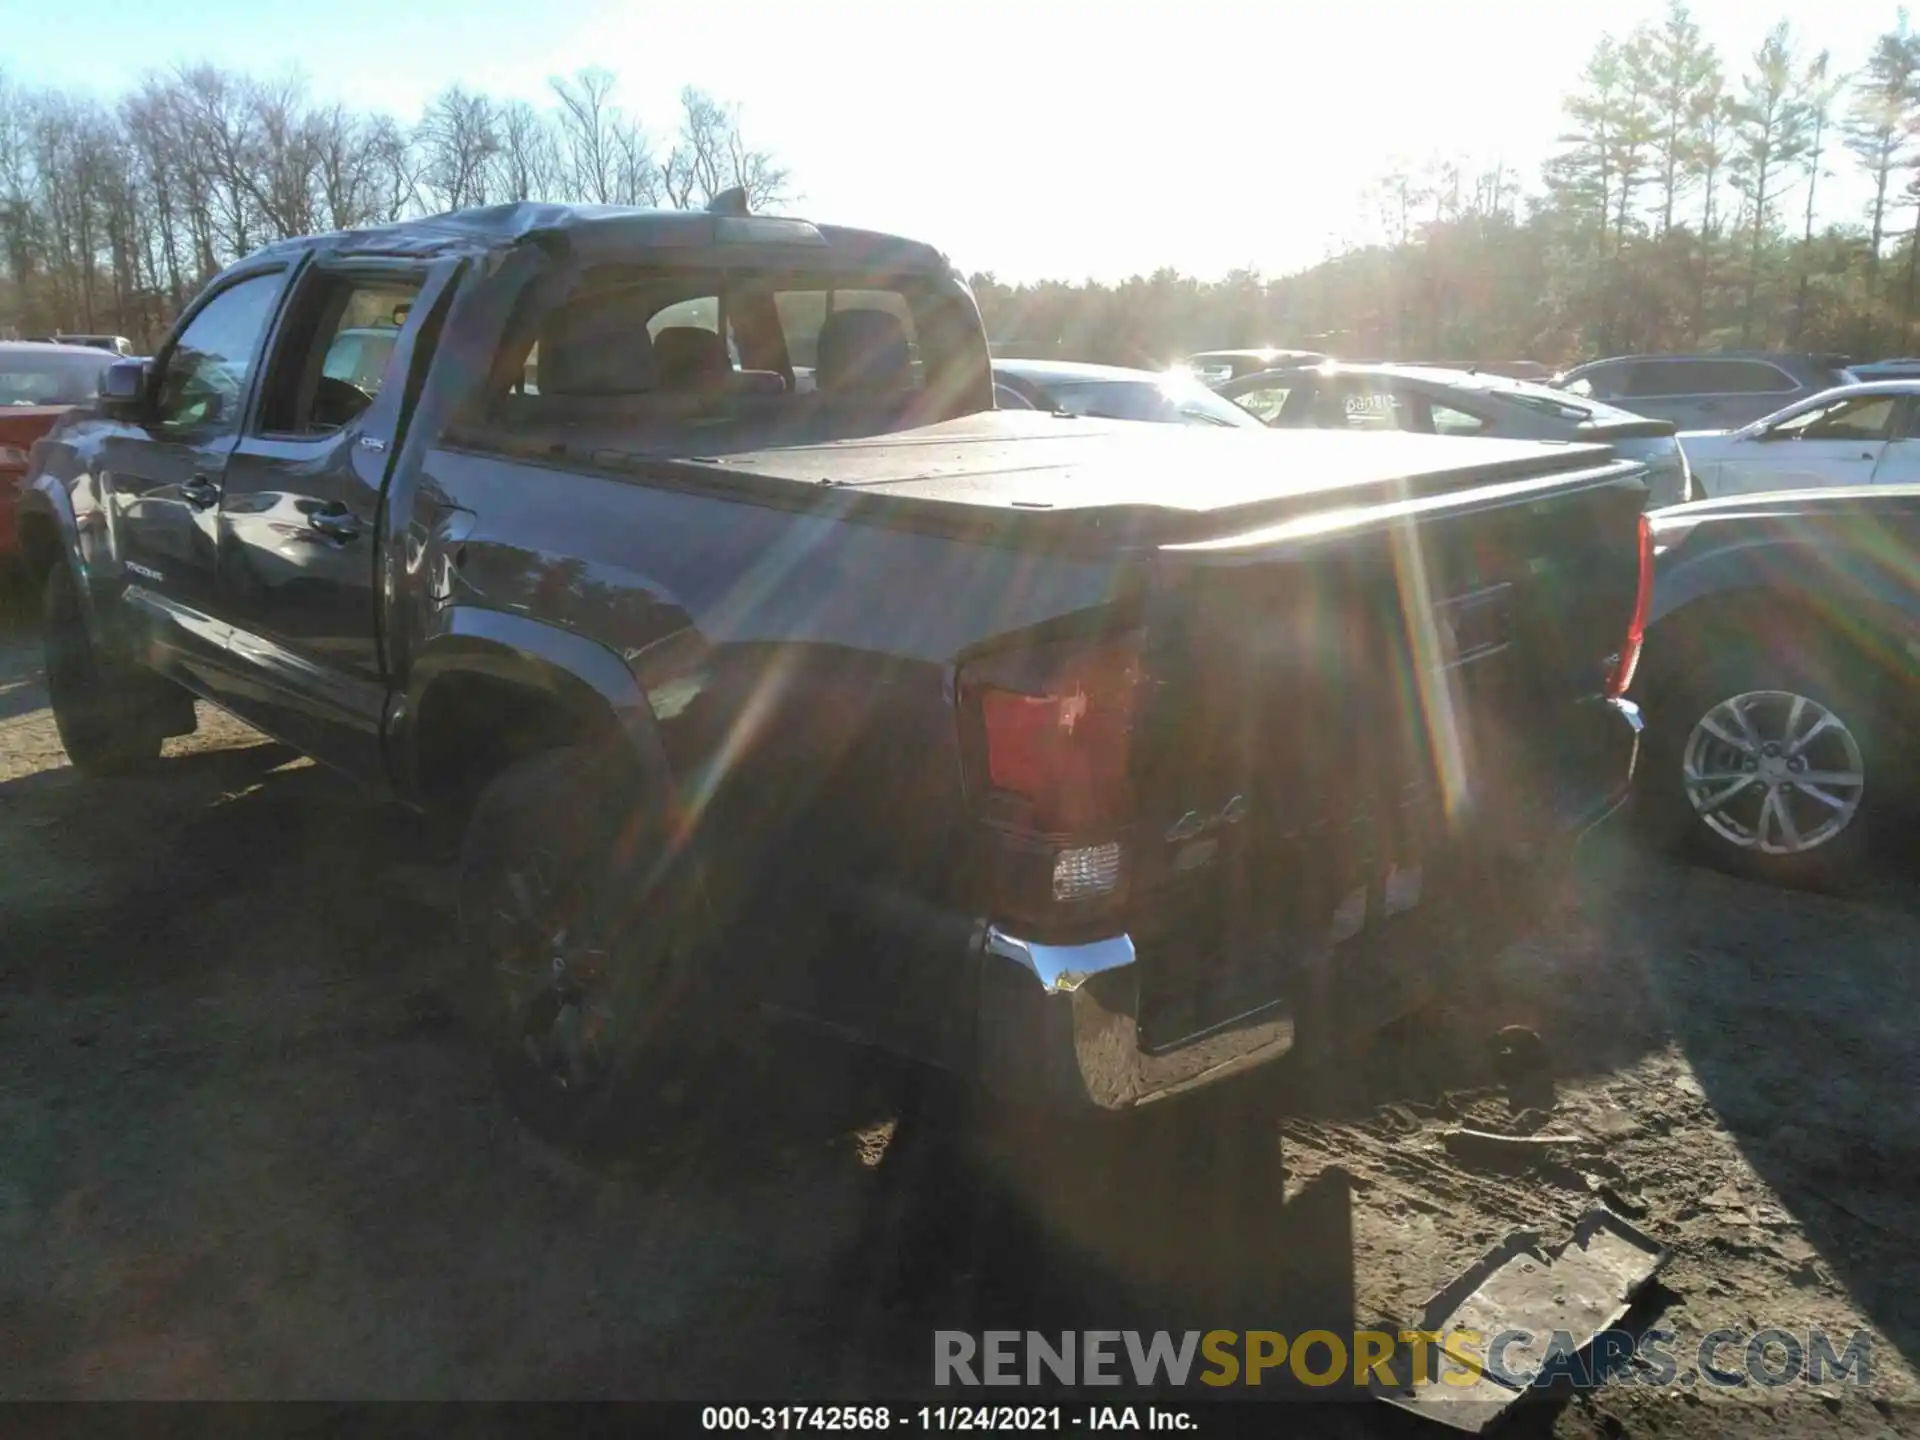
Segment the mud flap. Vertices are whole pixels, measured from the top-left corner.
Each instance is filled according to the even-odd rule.
[[[1483,1431],[1532,1388],[1560,1376],[1584,1380],[1626,1357],[1611,1355],[1609,1343],[1593,1344],[1622,1320],[1639,1292],[1667,1260],[1666,1248],[1610,1211],[1597,1207],[1581,1219],[1569,1244],[1545,1251],[1536,1232],[1516,1232],[1495,1246],[1427,1304],[1418,1329],[1431,1336],[1423,1363],[1406,1344],[1392,1356],[1387,1374],[1376,1368],[1367,1378],[1375,1398],[1466,1434]],[[1462,1365],[1453,1355],[1472,1354],[1478,1363]]]
[[[161,738],[189,735],[197,730],[197,714],[193,695],[182,687],[153,676],[152,697],[142,706],[145,715]]]

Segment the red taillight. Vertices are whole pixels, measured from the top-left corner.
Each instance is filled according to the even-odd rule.
[[[961,679],[962,697],[978,717],[985,785],[998,810],[1021,830],[1044,835],[1087,836],[1113,828],[1131,817],[1130,745],[1137,695],[1142,676],[1137,636],[1102,642],[1054,645],[986,658],[969,666]]]
[[[1649,518],[1643,513],[1638,520],[1638,575],[1634,609],[1618,659],[1607,681],[1606,694],[1613,698],[1624,696],[1631,687],[1640,658],[1653,595],[1654,571],[1653,538]]]

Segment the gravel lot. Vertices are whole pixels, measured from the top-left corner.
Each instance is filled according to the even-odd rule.
[[[888,1064],[803,1035],[774,1035],[735,1094],[716,1097],[709,1144],[664,1184],[580,1171],[520,1133],[449,1016],[444,872],[422,827],[210,711],[151,778],[95,786],[66,769],[40,684],[37,646],[17,628],[0,642],[0,1397],[523,1397],[845,1398],[925,1392],[935,1324],[1177,1328],[1403,1319],[1492,1242],[1523,1226],[1560,1241],[1601,1183],[1674,1250],[1645,1318],[1679,1332],[1678,1354],[1713,1328],[1871,1331],[1871,1386],[1659,1393],[1622,1383],[1512,1417],[1516,1430],[1551,1434],[1920,1433],[1920,1083],[1920,888],[1912,855],[1895,857],[1847,899],[1778,893],[1644,852],[1627,836],[1593,848],[1574,896],[1536,940],[1492,961],[1485,989],[1355,1062],[1288,1069],[1150,1123],[1117,1160],[1109,1140],[961,1147],[943,1094]],[[1452,1160],[1438,1134],[1459,1121],[1585,1136],[1568,1162],[1505,1177]],[[1484,1036],[1518,1020],[1543,1034],[1555,1077],[1547,1094],[1514,1097],[1494,1085]],[[1340,1422],[1354,1433],[1409,1433],[1418,1423],[1362,1403]]]

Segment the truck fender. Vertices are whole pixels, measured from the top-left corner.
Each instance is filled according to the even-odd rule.
[[[455,672],[483,674],[524,685],[568,704],[599,703],[630,746],[644,773],[668,783],[673,779],[648,701],[626,663],[616,652],[578,633],[523,616],[467,605],[454,605],[439,612],[432,632],[410,663],[407,683],[391,701],[386,726],[393,754],[407,758],[400,779],[411,782],[416,772],[411,751],[417,739],[412,725],[432,684]]]
[[[90,636],[96,646],[102,642],[93,584],[68,483],[43,471],[19,496],[18,521],[22,545],[28,548],[25,557],[36,580],[42,580],[53,563],[66,563],[74,571],[82,613]],[[50,528],[53,538],[53,554],[39,549],[45,541],[28,537],[44,536]]]
[[[550,698],[570,713],[609,723],[653,795],[666,807],[663,832],[672,838],[670,854],[660,857],[684,876],[702,910],[708,910],[701,861],[671,765],[647,697],[623,658],[597,641],[542,621],[481,607],[456,605],[439,612],[433,630],[413,659],[405,685],[390,702],[387,720],[388,754],[399,794],[418,801],[422,796],[419,739],[415,726],[434,684],[453,675],[486,676]]]

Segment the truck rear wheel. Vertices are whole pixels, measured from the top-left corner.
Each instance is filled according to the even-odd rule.
[[[514,764],[490,782],[472,812],[461,847],[459,913],[471,1003],[465,1007],[479,1026],[505,1097],[521,1120],[541,1138],[590,1160],[655,1162],[677,1156],[694,1137],[711,1067],[725,1063],[725,1049],[702,1017],[700,937],[685,895],[657,876],[661,830],[642,784],[608,773],[621,768],[584,746],[548,752]]]
[[[110,661],[98,653],[89,635],[81,609],[77,583],[67,564],[58,563],[50,570],[43,593],[43,649],[51,707],[64,749],[77,771],[94,776],[124,775],[157,760],[164,736],[172,732],[164,722],[168,701],[177,700],[191,714],[191,700],[169,695],[170,682],[126,663]]]

